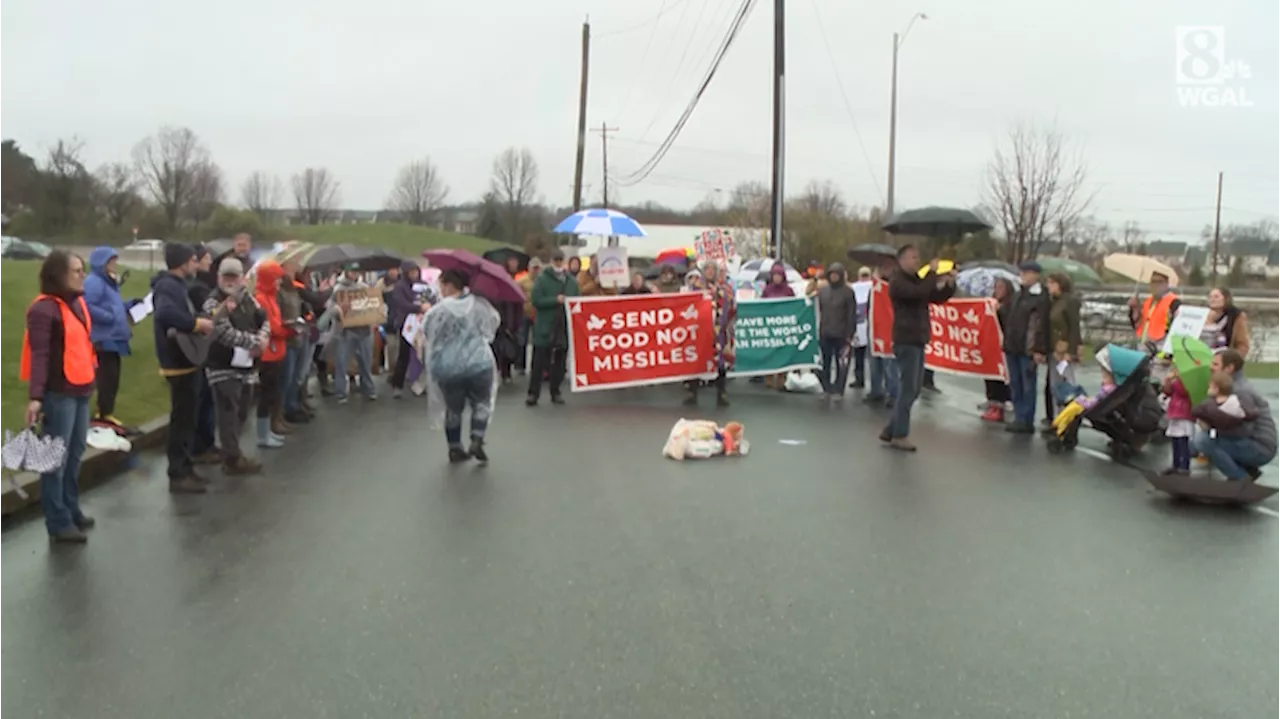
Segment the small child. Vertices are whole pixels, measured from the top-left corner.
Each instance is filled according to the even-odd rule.
[[[1212,375],[1209,386],[1209,396],[1212,397],[1222,412],[1233,417],[1244,418],[1246,414],[1238,397],[1234,392],[1234,382],[1232,376],[1225,372],[1219,372]]]
[[[1185,475],[1190,474],[1190,464],[1191,458],[1190,441],[1195,431],[1195,423],[1192,413],[1192,401],[1174,368],[1163,382],[1162,391],[1169,399],[1167,410],[1168,425],[1165,433],[1171,440],[1173,456],[1172,466],[1161,474],[1168,475],[1178,474]]]

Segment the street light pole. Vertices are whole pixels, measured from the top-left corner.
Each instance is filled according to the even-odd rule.
[[[889,150],[887,179],[886,220],[893,215],[895,204],[896,146],[898,63],[899,50],[916,21],[920,19],[929,19],[924,12],[914,14],[902,34],[893,34],[890,111]]]

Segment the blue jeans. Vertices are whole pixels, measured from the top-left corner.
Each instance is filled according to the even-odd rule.
[[[1208,459],[1214,467],[1223,473],[1227,480],[1239,481],[1250,479],[1245,467],[1257,469],[1275,459],[1275,451],[1269,452],[1256,441],[1250,438],[1226,436],[1211,437],[1207,431],[1198,431],[1194,439],[1194,444],[1197,451]]]
[[[920,394],[924,371],[924,347],[919,345],[896,344],[894,348],[899,377],[899,391],[886,432],[891,438],[905,438],[909,436],[912,406]]]
[[[89,426],[89,397],[73,397],[55,393],[48,393],[43,397],[41,431],[42,436],[58,437],[64,441],[66,448],[65,461],[60,468],[40,476],[41,502],[48,532],[52,534],[75,528],[75,521],[84,517],[78,502],[78,472],[86,445],[86,439]]]
[[[842,357],[848,342],[839,338],[821,338],[819,344],[821,352],[822,362],[820,377],[822,388],[827,395],[843,395],[850,364]],[[832,363],[835,363],[835,376],[832,380]]]
[[[1038,368],[1033,358],[1024,354],[1004,352],[1010,377],[1009,382],[1012,402],[1014,407],[1014,418],[1016,423],[1030,425],[1034,423],[1038,392],[1037,381]]]
[[[871,356],[870,361],[870,385],[867,397],[872,399],[881,398],[887,396],[896,400],[899,393],[899,373],[896,359],[891,357],[881,357]]]
[[[376,395],[371,369],[372,363],[372,335],[367,332],[354,332],[347,330],[334,337],[331,341],[336,343],[333,349],[335,369],[334,384],[334,395],[340,399],[348,396],[348,371],[350,359],[354,356],[360,378],[361,388],[366,395],[371,397]]]
[[[282,369],[281,386],[284,410],[288,415],[301,411],[300,398],[300,392],[303,382],[309,373],[311,354],[311,349],[309,343],[305,343],[296,347],[292,345],[287,346],[286,355]]]
[[[493,371],[489,370],[475,376],[459,378],[448,382],[442,382],[440,386],[446,407],[445,420],[446,439],[450,447],[461,447],[461,433],[463,413],[470,405],[471,411],[470,433],[473,441],[483,440],[492,409],[491,404],[493,384]]]

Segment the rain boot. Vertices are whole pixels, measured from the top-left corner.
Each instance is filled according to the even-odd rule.
[[[284,446],[283,439],[271,433],[269,420],[265,418],[258,418],[256,423],[258,438],[258,446],[262,448],[280,448]]]
[[[293,426],[285,421],[281,407],[277,406],[271,410],[270,427],[270,432],[278,436],[282,436],[290,434],[293,430]]]

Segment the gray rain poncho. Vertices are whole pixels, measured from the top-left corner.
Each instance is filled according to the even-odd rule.
[[[489,373],[492,383],[487,406],[473,408],[473,412],[491,414],[499,384],[499,376],[491,344],[494,340],[500,325],[500,315],[487,300],[468,293],[442,299],[427,312],[424,322],[426,345],[425,373],[428,396],[428,409],[432,428],[443,428],[445,413],[444,394],[440,386],[473,378]]]

